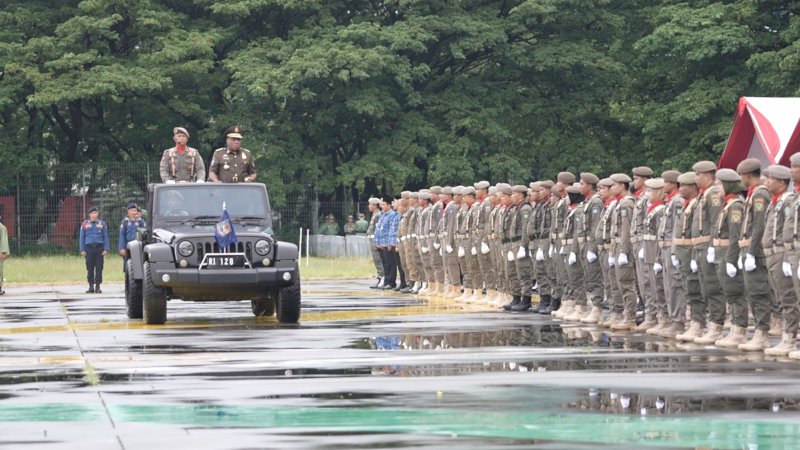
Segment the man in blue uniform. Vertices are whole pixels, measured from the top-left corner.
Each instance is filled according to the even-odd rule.
[[[122,219],[119,230],[118,249],[119,253],[123,258],[123,271],[124,273],[128,257],[126,249],[127,243],[136,239],[136,233],[138,228],[146,228],[146,223],[139,215],[139,209],[136,203],[130,203],[127,207],[127,216]]]
[[[87,212],[88,218],[81,223],[79,234],[79,243],[80,255],[85,257],[89,287],[86,293],[102,293],[100,286],[102,282],[102,276],[104,257],[108,254],[110,247],[109,241],[108,228],[103,220],[99,219],[99,213],[97,207],[93,206]]]

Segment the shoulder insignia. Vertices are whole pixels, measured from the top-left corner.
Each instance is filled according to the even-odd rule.
[[[623,208],[620,211],[621,218],[622,217],[626,217],[627,215],[627,209]]]
[[[730,222],[736,224],[741,223],[742,217],[741,211],[735,210],[731,212]]]
[[[711,197],[711,205],[714,207],[719,207],[721,204],[721,198],[720,196],[716,194],[712,194]]]
[[[784,208],[783,213],[784,211],[784,216],[787,217],[789,216],[791,211],[789,206],[788,208],[788,206]]]
[[[597,215],[599,212],[599,208],[596,207],[592,209],[592,215]]]
[[[529,217],[529,213],[528,215],[527,213],[523,215],[523,219],[527,219]]]
[[[760,197],[756,197],[753,202],[754,210],[758,212],[763,211],[765,207],[765,199],[764,199]]]

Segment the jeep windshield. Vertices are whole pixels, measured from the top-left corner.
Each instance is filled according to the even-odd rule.
[[[154,227],[171,229],[182,228],[198,228],[213,227],[223,214],[223,203],[231,220],[239,230],[271,232],[271,214],[265,190],[259,185],[206,183],[206,184],[163,186],[158,189],[155,201]]]

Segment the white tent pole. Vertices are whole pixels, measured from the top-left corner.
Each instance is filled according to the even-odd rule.
[[[298,259],[298,267],[301,265],[302,261],[302,255],[303,235],[303,229],[304,228],[300,227],[299,232],[299,250],[300,248]]]
[[[310,233],[310,229],[306,229],[306,267],[308,267],[309,263],[309,249]]]

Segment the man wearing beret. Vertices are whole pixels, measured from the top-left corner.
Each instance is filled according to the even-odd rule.
[[[421,274],[424,278],[422,279],[423,283],[418,293],[422,294],[426,294],[433,288],[434,276],[430,252],[433,250],[432,241],[429,235],[429,230],[432,211],[430,202],[432,197],[429,190],[425,189],[420,191],[419,196],[419,207],[417,227],[416,233],[418,237],[418,249],[423,269]]]
[[[457,248],[455,237],[457,233],[457,216],[460,205],[454,199],[453,187],[445,186],[442,190],[444,208],[440,226],[442,237],[442,254],[445,271],[446,284],[444,290],[444,295],[448,298],[452,298],[456,297],[455,293],[460,291],[460,285],[461,279]]]
[[[539,236],[538,247],[535,257],[537,261],[537,278],[540,284],[540,305],[533,311],[540,314],[549,315],[561,306],[557,302],[557,283],[555,263],[553,261],[553,245],[551,240],[552,222],[552,190],[554,183],[550,180],[544,180],[539,184],[540,222],[538,229]]]
[[[404,257],[407,262],[408,271],[406,275],[408,280],[408,285],[406,289],[399,291],[402,293],[416,293],[421,286],[421,277],[419,269],[418,253],[416,243],[416,229],[418,210],[418,192],[409,192],[407,203],[407,222],[404,249]]]
[[[565,191],[566,187],[575,182],[575,175],[569,172],[560,172],[557,176],[557,181],[551,191],[557,198],[552,207],[551,214],[552,219],[551,232],[551,239],[553,251],[552,259],[555,264],[557,282],[554,286],[554,297],[556,297],[560,306],[557,311],[562,311],[558,314],[571,314],[574,303],[569,300],[568,276],[566,265],[566,256],[561,241],[564,237],[564,230],[566,219],[568,212],[568,199]],[[560,300],[564,298],[563,304]]]
[[[599,220],[595,233],[595,240],[598,250],[598,257],[602,269],[605,298],[610,302],[619,296],[617,289],[617,284],[614,279],[615,275],[614,267],[609,265],[610,260],[611,232],[612,219],[614,215],[617,201],[611,190],[613,183],[610,178],[604,178],[598,183],[600,196],[603,200],[604,204],[604,208]],[[605,326],[601,310],[599,315],[596,311],[591,311],[593,313],[581,320],[582,323],[596,323]]]
[[[499,191],[497,185],[489,187],[489,198],[493,208],[491,212],[489,221],[491,227],[491,231],[489,235],[488,244],[490,248],[490,258],[494,273],[494,284],[490,287],[493,291],[493,297],[492,304],[499,307],[503,306],[511,301],[511,297],[507,295],[508,290],[506,284],[505,271],[505,257],[502,253],[503,225],[506,207],[501,202],[502,195]]]
[[[585,323],[598,323],[602,315],[602,304],[604,297],[602,268],[598,257],[599,253],[596,234],[604,208],[604,203],[597,191],[597,186],[600,180],[595,174],[586,172],[580,174],[580,187],[581,193],[585,199],[581,207],[581,228],[578,234],[578,242],[580,246],[580,251],[579,255],[584,273],[584,289],[587,295],[587,312],[577,319],[582,321],[585,317],[593,320]]]
[[[460,269],[463,275],[463,293],[455,299],[464,302],[473,297],[473,290],[480,287],[481,279],[474,278],[473,267],[478,266],[477,257],[477,250],[473,251],[474,246],[473,243],[471,220],[473,211],[477,206],[475,191],[474,186],[465,186],[462,192],[463,204],[459,211],[459,216],[458,233],[460,237],[459,247],[457,251],[459,258]]]
[[[408,227],[410,212],[408,206],[408,202],[410,198],[410,191],[402,191],[400,199],[395,200],[396,204],[395,209],[400,215],[400,219],[397,232],[397,245],[395,249],[395,254],[401,277],[401,281],[395,289],[396,291],[401,292],[405,290],[408,291],[408,283],[410,283],[409,272],[410,274],[409,262],[406,257],[407,237],[410,233]]]
[[[537,254],[542,255],[539,251],[539,245],[541,229],[542,207],[540,190],[541,182],[534,182],[529,185],[528,198],[527,200],[531,206],[532,210],[526,230],[526,237],[528,244],[528,254],[531,261],[531,266],[534,278],[538,283],[538,289],[540,300],[537,306],[531,306],[533,312],[537,312],[542,305],[544,295],[549,292],[550,287],[547,280],[539,278],[539,273],[545,268],[539,267],[543,263],[537,259]]]
[[[368,208],[371,214],[371,217],[367,232],[370,243],[370,249],[377,276],[377,283],[370,287],[374,289],[382,288],[385,277],[384,276],[383,265],[380,258],[380,252],[379,252],[375,242],[375,228],[381,213],[379,205],[380,205],[380,199],[372,197],[368,199]]]
[[[768,189],[762,181],[762,166],[760,161],[754,157],[741,161],[737,167],[737,171],[741,176],[743,185],[747,190],[745,215],[742,227],[742,236],[739,242],[740,252],[740,258],[737,267],[743,271],[745,290],[755,322],[755,333],[749,341],[738,346],[739,350],[752,351],[763,351],[768,345],[768,334],[771,327],[772,304],[776,302],[768,280],[768,273],[762,243],[766,222],[766,211],[772,199]]]
[[[528,187],[523,185],[514,185],[512,189],[511,201],[514,205],[514,213],[511,219],[510,230],[510,256],[514,263],[508,267],[513,271],[514,276],[510,278],[512,282],[512,296],[518,296],[520,300],[517,305],[511,308],[512,311],[527,311],[531,306],[531,300],[533,275],[530,259],[528,253],[528,238],[526,233],[527,225],[533,210],[532,206],[525,200],[527,195]]]
[[[445,276],[441,242],[442,236],[440,225],[442,213],[444,207],[441,196],[442,190],[442,186],[433,186],[429,189],[431,196],[431,212],[428,221],[428,234],[430,245],[430,250],[428,254],[433,272],[433,278],[428,280],[430,284],[427,293],[430,295],[438,295],[443,293],[444,287]]]
[[[678,179],[681,174],[675,170],[669,170],[662,173],[662,177],[664,181],[665,207],[661,220],[658,226],[657,239],[661,260],[659,261],[663,270],[663,278],[664,296],[668,313],[667,317],[659,317],[657,326],[647,331],[648,334],[671,338],[684,331],[683,325],[685,321],[685,306],[686,302],[680,270],[672,264],[672,260],[675,256],[673,241],[676,232],[680,227],[680,218],[684,204],[684,200],[679,191],[680,186]]]
[[[666,324],[668,312],[664,291],[664,273],[660,254],[663,249],[659,247],[658,234],[659,228],[666,210],[664,189],[665,183],[664,178],[648,178],[645,182],[645,186],[649,191],[646,214],[642,229],[642,249],[644,254],[640,261],[644,265],[643,275],[649,278],[648,284],[653,290],[650,294],[650,301],[646,306],[646,318],[635,330],[644,331],[648,334],[654,334]]]
[[[127,214],[125,218],[123,218],[120,225],[118,241],[118,252],[123,258],[123,272],[126,272],[126,266],[129,256],[127,253],[127,243],[136,240],[136,236],[137,230],[146,228],[146,222],[139,215],[139,209],[135,202],[127,205]]]
[[[643,246],[644,222],[647,212],[648,202],[647,189],[644,182],[653,176],[653,170],[646,166],[639,166],[632,170],[633,178],[632,184],[635,201],[632,223],[632,244],[635,257],[633,261],[636,275],[636,281],[637,293],[646,308],[645,321],[641,329],[645,330],[656,325],[652,320],[655,315],[651,305],[654,288],[650,283],[651,277],[646,272],[648,267],[644,262]]]
[[[86,293],[101,293],[102,274],[104,262],[104,258],[108,253],[110,249],[108,230],[105,222],[99,218],[98,207],[92,206],[87,212],[88,218],[82,222],[79,232],[79,247],[80,255],[85,257],[87,273],[87,279],[89,287]]]
[[[785,346],[781,348],[781,355],[785,349],[789,350],[788,357],[794,359],[800,359],[800,354],[795,345],[798,329],[798,323],[800,319],[800,230],[800,197],[798,193],[800,189],[800,153],[795,153],[790,158],[792,180],[794,181],[795,197],[790,214],[785,223],[784,234],[792,235],[792,244],[787,249],[787,261],[791,265],[793,282],[795,294],[793,303],[783,307],[784,326],[782,340],[782,344],[785,340]]]
[[[578,321],[585,315],[588,310],[586,306],[587,296],[585,291],[583,265],[582,260],[579,256],[581,252],[580,245],[578,241],[579,233],[582,228],[582,216],[580,212],[582,208],[583,197],[579,186],[574,184],[564,188],[569,200],[568,211],[565,221],[561,243],[566,262],[567,274],[567,293],[564,298],[569,300],[571,307],[570,312],[556,311],[552,317],[568,320]]]
[[[680,271],[686,302],[690,308],[691,324],[686,331],[675,335],[676,340],[691,342],[702,335],[705,324],[705,309],[697,306],[702,303],[702,296],[698,271],[698,266],[691,264],[694,259],[693,233],[695,218],[698,213],[698,202],[699,188],[696,183],[696,172],[685,172],[677,178],[680,185],[680,193],[684,200],[684,204],[677,224],[673,244],[672,266]],[[675,322],[673,326],[677,333],[683,325],[683,317],[678,317],[679,322]]]
[[[603,324],[614,330],[630,330],[636,327],[635,318],[637,305],[635,271],[633,264],[634,253],[631,238],[631,230],[635,200],[629,191],[631,179],[627,174],[618,173],[611,176],[613,182],[611,193],[617,198],[617,203],[612,220],[609,265],[614,267],[617,285],[618,296],[612,304],[610,320]]]
[[[255,181],[257,175],[254,160],[250,151],[241,147],[242,135],[242,129],[237,126],[232,126],[225,131],[226,143],[226,147],[220,148],[214,152],[209,172],[209,179],[214,182],[234,183],[243,182],[251,182]]]
[[[476,194],[476,199],[480,204],[480,212],[477,223],[475,225],[476,231],[480,238],[480,242],[478,245],[478,260],[482,274],[483,280],[484,288],[488,290],[493,290],[496,283],[496,276],[490,253],[491,251],[490,233],[492,230],[490,218],[493,207],[491,200],[488,195],[488,189],[491,184],[487,181],[483,180],[475,184]]]
[[[206,172],[203,160],[198,150],[187,146],[189,135],[188,131],[182,127],[175,127],[173,130],[173,138],[175,146],[164,151],[160,163],[160,175],[163,183],[204,182],[206,177]]]

